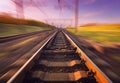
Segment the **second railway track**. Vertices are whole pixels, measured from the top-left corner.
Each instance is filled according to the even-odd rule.
[[[32,61],[32,65],[29,65],[29,62],[28,65],[30,66],[27,66],[27,65],[22,68],[21,72],[17,72],[17,74],[12,77],[8,82],[9,83],[13,82],[14,83],[18,82],[27,83],[108,83],[112,82],[106,77],[106,75],[100,71],[98,67],[91,62],[90,60],[85,57],[84,56],[77,47],[73,44],[72,43],[66,34],[61,30],[60,30],[56,32],[55,36],[53,36],[50,40],[42,49],[40,53],[37,57],[37,58]]]

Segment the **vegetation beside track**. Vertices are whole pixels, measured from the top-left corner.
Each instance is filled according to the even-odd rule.
[[[73,28],[69,27],[66,28],[67,30],[77,35],[79,35],[87,37],[95,41],[104,43],[107,42],[120,42],[120,24],[105,24],[107,25],[102,25],[88,26],[84,26],[78,27],[78,29],[77,30]]]
[[[45,30],[49,30],[53,28],[50,27],[45,27],[35,26],[25,25],[19,26],[21,25],[12,24],[8,24],[0,23],[0,37],[10,36],[14,35],[23,34],[31,32],[40,31]]]
[[[96,46],[101,47],[99,48],[96,47],[96,49],[99,49],[106,50],[108,51],[104,51],[105,56],[101,56],[104,58],[108,58],[108,56],[111,61],[120,62],[120,50],[119,52],[120,48],[119,49],[120,45],[120,24],[104,24],[106,25],[102,25],[86,26],[82,26],[77,28],[79,29],[71,28],[72,27],[67,27],[66,30],[67,30],[78,36],[82,36],[86,38],[83,39],[90,41],[89,42],[96,44]],[[101,46],[98,44],[94,42],[91,42],[91,40],[94,41],[98,42],[102,44],[102,46]],[[107,53],[107,57],[106,55]]]
[[[4,14],[0,14],[0,37],[10,36],[15,35],[27,33],[32,32],[44,30],[47,30],[55,28],[54,26],[47,24],[46,23],[34,20],[26,19],[21,19],[15,18],[9,15],[10,14],[2,13]]]

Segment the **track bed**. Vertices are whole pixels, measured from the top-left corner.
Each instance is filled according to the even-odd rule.
[[[68,39],[66,37],[63,33],[62,31],[58,31],[57,33],[49,42],[43,49],[40,55],[40,56],[35,62],[34,66],[28,71],[27,72],[23,81],[25,83],[97,83],[97,82],[94,76],[95,74],[87,67],[85,63],[87,63],[79,56],[81,55],[76,52],[76,48],[72,46]]]

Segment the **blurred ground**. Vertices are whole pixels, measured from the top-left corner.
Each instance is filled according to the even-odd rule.
[[[104,56],[101,57],[105,58],[106,56],[106,59],[111,59],[115,62],[116,62],[120,63],[120,44],[118,43],[112,43],[109,45],[105,45],[101,43],[96,42],[90,39],[86,38],[82,36],[77,36],[80,42],[83,43],[83,47],[87,47],[88,49],[92,51],[96,50],[96,53],[99,53]]]
[[[0,37],[10,36],[14,35],[23,34],[31,32],[39,31],[48,30],[53,29],[49,27],[43,27],[35,26],[23,25],[19,26],[21,25],[12,24],[8,24],[0,23]]]
[[[17,68],[15,67],[19,67],[32,56],[34,52],[36,52],[44,42],[43,40],[44,40],[52,33],[54,32],[49,30],[45,31],[42,31],[39,33],[29,36],[23,37],[24,38],[15,39],[11,41],[0,43],[0,69],[1,67],[0,72],[0,76],[1,76],[5,73],[12,69]],[[17,63],[17,66],[16,66],[13,64],[17,62],[20,62],[20,64]]]
[[[78,29],[70,28],[68,26],[67,30],[71,32],[76,35],[77,35],[77,36],[81,42],[81,43],[84,43],[85,46],[89,47],[89,48],[94,49],[103,54],[105,55],[101,57],[106,57],[110,59],[112,59],[117,62],[120,62],[120,24],[105,24],[107,25],[102,25],[86,26],[78,27]],[[92,45],[93,48],[91,48]],[[88,42],[86,43],[83,42]]]
[[[112,79],[113,82],[118,83],[120,82],[120,66],[119,68],[120,64],[120,24],[119,26],[117,25],[107,25],[103,26],[94,26],[94,27],[92,26],[81,28],[76,29],[79,31],[75,31],[77,30],[72,28],[67,28],[67,30],[71,32],[75,35],[74,38],[76,38],[79,42],[79,46],[87,55],[100,69],[102,69],[103,72],[111,79]]]
[[[98,42],[102,43],[106,45],[107,44],[109,44],[109,42],[116,43],[120,43],[120,24],[108,24],[104,25],[100,25],[88,26],[83,26],[76,28],[78,29],[68,27],[67,30],[77,35],[78,35],[84,36],[91,39],[97,42]]]

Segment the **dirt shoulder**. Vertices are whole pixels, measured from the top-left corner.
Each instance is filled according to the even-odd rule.
[[[43,32],[39,33],[29,36],[25,37],[10,41],[4,43],[0,43],[0,48],[1,46],[0,51],[0,68],[3,68],[1,69],[0,70],[0,76],[1,76],[5,73],[10,71],[11,69],[19,67],[32,56],[34,52],[36,52],[44,42],[44,39],[45,41],[47,37],[48,39],[49,35],[50,35],[55,32],[53,31],[46,31],[48,32]],[[16,67],[13,66],[15,65],[12,65],[18,61],[23,61]]]
[[[104,73],[108,76],[109,76],[110,80],[111,78],[113,82],[118,83],[120,75],[120,66],[119,68],[120,64],[120,45],[118,44],[108,45],[110,46],[102,44],[91,40],[82,36],[75,36],[79,42],[79,46],[88,56]]]
[[[93,52],[99,55],[104,58],[105,58],[105,57],[110,59],[117,63],[120,63],[120,43],[114,43],[110,42],[102,44],[103,43],[96,42],[85,37],[81,36],[77,36],[77,37],[80,42],[81,44],[82,42],[83,47],[87,47],[89,50],[94,51],[96,52]]]

